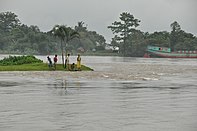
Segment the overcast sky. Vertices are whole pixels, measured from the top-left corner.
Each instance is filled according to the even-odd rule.
[[[107,41],[110,41],[113,35],[110,29],[107,29],[107,25],[108,26],[115,21],[119,20],[119,17],[122,12],[128,12],[132,14],[137,19],[141,20],[140,26],[137,28],[142,31],[151,33],[155,31],[170,31],[170,24],[176,21],[180,24],[182,29],[187,32],[192,34],[197,35],[197,0],[0,0],[0,12],[10,11],[17,14],[22,23],[28,25],[36,25],[43,31],[49,31],[54,25],[58,24],[62,24],[67,25],[73,27],[80,21],[84,21],[87,25],[89,30],[93,30],[97,32],[105,37]]]

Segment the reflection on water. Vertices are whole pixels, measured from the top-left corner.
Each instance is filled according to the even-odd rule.
[[[56,77],[60,73],[53,72],[53,77],[48,77],[36,75],[27,75],[27,73],[0,72],[0,130],[12,130],[17,131],[26,130],[30,131],[41,130],[52,131],[56,130],[69,131],[99,131],[103,130],[122,131],[128,131],[132,130],[137,131],[141,130],[150,131],[154,130],[177,131],[195,131],[197,128],[197,81],[196,83],[197,76],[195,71],[193,68],[194,72],[190,72],[186,74],[178,74],[170,76],[162,75],[158,80],[150,79],[139,79],[135,80],[119,79],[110,79],[107,77],[101,78],[97,77],[91,78],[93,76],[84,78],[76,77]],[[132,59],[126,58],[123,62],[121,58],[118,62],[118,58],[106,58],[107,60],[111,60],[118,64],[128,64],[127,62],[137,63],[143,65],[139,59]],[[161,64],[168,65],[173,65],[173,61],[172,63],[166,60]],[[114,64],[108,69],[105,64],[103,64],[104,68],[113,71]],[[90,62],[90,65],[97,67],[103,65],[98,63],[94,64]],[[182,62],[177,62],[181,65],[187,65]],[[153,63],[159,64],[154,58]],[[145,61],[145,63],[151,63],[151,61]],[[170,66],[171,70],[173,71],[173,67]],[[76,74],[68,74],[74,76]],[[183,68],[186,70],[187,66]],[[134,71],[131,69],[130,73]],[[148,71],[143,73],[149,73]]]

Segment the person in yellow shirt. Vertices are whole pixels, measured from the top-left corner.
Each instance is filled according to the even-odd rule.
[[[81,59],[80,54],[78,54],[77,61],[77,70],[81,70]]]

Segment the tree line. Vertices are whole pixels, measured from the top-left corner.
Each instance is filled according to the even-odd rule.
[[[186,32],[182,30],[180,24],[176,21],[174,21],[171,25],[170,23],[171,31],[171,32],[164,31],[151,33],[141,31],[136,29],[140,24],[141,20],[134,18],[134,16],[129,13],[125,12],[123,12],[120,16],[120,21],[117,21],[113,22],[111,26],[107,27],[112,30],[112,31],[115,35],[112,39],[111,45],[115,47],[119,47],[120,51],[120,53],[124,56],[143,56],[148,45],[164,47],[170,47],[172,51],[183,50],[197,50],[197,37],[190,33],[186,33]]]
[[[49,32],[44,32],[40,31],[39,27],[35,25],[28,26],[24,24],[22,24],[18,18],[18,16],[12,12],[3,12],[1,13],[0,14],[0,53],[5,53],[28,54],[50,54],[59,53],[63,51],[61,50],[66,50],[70,51],[70,53],[79,51],[82,52],[86,52],[91,51],[94,49],[101,50],[105,48],[106,42],[105,38],[101,35],[99,34],[95,31],[89,31],[82,21],[77,23],[77,25],[73,28],[69,27],[65,25],[54,25],[54,28],[48,31]],[[73,37],[73,32],[77,32],[79,37]]]
[[[73,28],[63,25],[55,25],[50,31],[46,32],[40,31],[39,27],[35,25],[28,26],[20,22],[17,15],[11,12],[2,12],[0,15],[0,53],[8,53],[31,54],[49,54],[60,53],[63,55],[67,52],[93,52],[97,51],[111,53],[109,52],[113,52],[121,56],[129,56],[138,57],[143,56],[145,52],[148,45],[164,47],[170,47],[173,51],[180,50],[197,50],[197,37],[190,33],[188,33],[181,29],[180,24],[176,21],[170,24],[171,30],[170,32],[165,31],[155,32],[154,33],[144,32],[137,29],[140,25],[140,20],[135,18],[133,15],[127,12],[120,13],[120,20],[113,22],[111,26],[110,24],[107,28],[113,32],[114,36],[111,41],[111,42],[107,44],[105,38],[101,35],[94,31],[89,31],[87,27],[83,21],[78,22],[76,26]],[[113,47],[114,49],[118,48],[118,51],[112,50],[105,50],[106,45]]]

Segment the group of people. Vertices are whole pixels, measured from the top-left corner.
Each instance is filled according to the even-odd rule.
[[[77,64],[75,68],[75,63],[70,64],[69,61],[70,54],[68,54],[66,55],[65,64],[65,69],[68,70],[73,70],[71,71],[79,70],[80,72],[81,68],[81,59],[80,54],[78,54],[77,59]],[[49,69],[50,68],[54,67],[54,70],[56,70],[56,66],[58,59],[56,54],[53,59],[53,62],[52,61],[50,57],[48,55],[47,57]],[[54,62],[54,65],[53,63]]]
[[[49,68],[52,68],[54,65],[55,70],[56,68],[56,64],[58,60],[57,55],[55,55],[54,59],[53,57],[54,64],[53,64],[51,59],[48,55],[47,57],[48,63]]]

